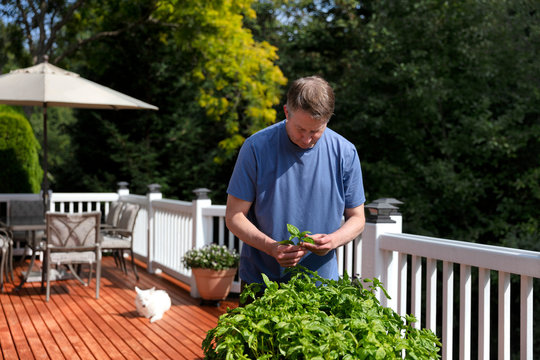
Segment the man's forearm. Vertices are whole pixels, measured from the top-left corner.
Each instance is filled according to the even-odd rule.
[[[365,220],[363,216],[352,216],[345,220],[344,224],[331,235],[337,240],[335,244],[335,249],[339,247],[346,244],[354,239],[362,233],[364,229],[365,225]]]
[[[250,222],[244,214],[240,213],[237,213],[226,217],[226,224],[229,230],[243,242],[268,254],[271,255],[271,246],[275,241],[263,233]]]

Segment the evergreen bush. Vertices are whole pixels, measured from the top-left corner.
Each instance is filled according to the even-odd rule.
[[[39,163],[39,152],[41,148],[39,143],[36,138],[28,121],[25,116],[9,107],[0,105],[0,193],[38,193],[41,187],[41,183],[43,176],[43,171]]]

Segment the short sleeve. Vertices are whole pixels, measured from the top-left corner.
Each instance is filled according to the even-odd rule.
[[[250,139],[247,139],[241,148],[228,186],[227,193],[242,200],[251,202],[255,201],[257,165],[256,156],[252,145]]]
[[[361,205],[365,202],[365,198],[362,175],[359,157],[355,148],[353,148],[349,153],[344,164],[344,179],[345,201],[345,208],[353,208]]]

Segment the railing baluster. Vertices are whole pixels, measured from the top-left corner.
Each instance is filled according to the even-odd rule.
[[[426,328],[431,329],[435,334],[436,330],[437,306],[437,261],[429,257],[426,261]]]
[[[228,232],[228,239],[229,245],[229,249],[231,249],[231,250],[235,248],[235,243],[234,234],[232,232]]]
[[[390,299],[386,298],[386,296],[382,297],[381,305],[392,308],[396,313],[400,307],[398,307],[399,297],[397,294],[399,294],[399,273],[398,268],[399,258],[397,252],[389,251],[385,251],[385,255],[384,258],[386,271],[383,273],[382,280],[387,291],[390,295]]]
[[[167,263],[174,267],[178,266],[176,257],[181,259],[180,253],[178,253],[178,242],[180,229],[180,225],[178,221],[178,214],[172,212],[165,215],[164,217],[169,225],[167,233],[163,233],[163,231],[156,232],[160,238],[164,239],[164,246],[153,246],[157,251],[160,247],[160,251],[159,256],[166,259]],[[155,231],[158,230],[156,220],[157,211],[155,209],[154,222]],[[162,214],[159,218],[163,218]]]
[[[357,237],[357,238],[353,240],[353,250],[355,253],[355,262],[352,267],[352,274],[350,275],[356,276],[361,274],[362,264],[362,258],[361,254],[362,244],[362,237],[361,235]]]
[[[460,266],[460,333],[459,346],[460,352],[460,360],[470,360],[471,334],[471,267],[462,263]]]
[[[511,293],[510,282],[510,274],[499,270],[499,275],[498,314],[499,328],[498,339],[498,360],[510,360],[510,298]]]
[[[354,247],[353,242],[349,242],[345,247],[346,248],[345,257],[345,269],[347,273],[349,276],[353,275],[353,259]]]
[[[443,261],[443,310],[442,349],[442,360],[452,360],[453,358],[452,354],[453,344],[453,316],[454,276],[453,263],[445,261]]]
[[[533,284],[532,277],[523,275],[521,276],[520,295],[520,359],[527,360],[533,360]]]
[[[422,267],[421,258],[413,255],[412,257],[411,284],[411,310],[417,321],[415,322],[414,327],[420,330],[421,326],[421,307],[422,301],[421,297],[422,283]]]
[[[491,285],[490,270],[485,268],[479,268],[479,291],[478,307],[479,311],[478,328],[478,360],[490,360],[490,307]]]
[[[225,245],[224,225],[224,217],[221,217],[220,215],[218,222],[219,223],[218,227],[218,232],[219,244],[221,245]],[[229,248],[231,247],[229,246],[228,246]]]
[[[399,275],[398,292],[399,296],[398,307],[398,312],[401,316],[405,316],[407,311],[407,254],[399,253],[398,258],[398,271]]]
[[[343,276],[344,272],[344,247],[338,247],[336,250],[336,255],[337,259],[339,276]]]

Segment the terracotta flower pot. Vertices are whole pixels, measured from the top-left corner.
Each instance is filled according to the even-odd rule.
[[[224,300],[227,296],[229,294],[232,283],[237,270],[236,268],[221,270],[217,270],[198,268],[192,268],[192,272],[195,277],[197,288],[202,299],[209,300]]]

